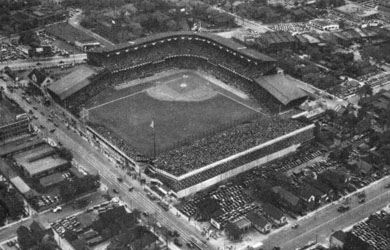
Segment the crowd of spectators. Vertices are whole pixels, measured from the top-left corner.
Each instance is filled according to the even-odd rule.
[[[214,135],[198,139],[189,144],[161,154],[156,158],[155,165],[159,168],[178,176],[190,171],[197,169],[223,159],[229,156],[239,153],[263,143],[293,131],[302,127],[302,124],[293,120],[285,120],[275,116],[262,116],[262,117],[221,132]]]
[[[218,175],[224,173],[237,167],[256,160],[265,156],[283,149],[289,146],[289,145],[303,143],[311,140],[313,135],[312,131],[308,130],[288,138],[275,143],[269,145],[265,147],[255,151],[218,165],[214,167],[188,177],[180,181],[174,181],[162,175],[158,177],[168,186],[175,191],[179,191],[202,182]],[[223,153],[217,148],[207,146],[207,150],[213,150],[215,154]],[[172,171],[182,172],[180,165],[177,166],[179,167],[175,169],[170,166],[166,166]],[[189,161],[189,157],[178,159],[184,162],[184,159]],[[234,143],[230,146],[234,149]],[[200,158],[201,154],[196,157]]]
[[[240,74],[250,78],[255,78],[265,73],[264,70],[264,65],[257,64],[254,60],[247,61],[248,59],[222,46],[215,43],[208,43],[205,41],[200,39],[194,38],[190,40],[177,38],[173,38],[169,41],[164,42],[158,41],[133,48],[129,48],[112,54],[108,57],[104,57],[104,55],[96,53],[91,55],[92,59],[94,57],[101,62],[103,66],[114,72],[130,69],[133,66],[145,63],[160,61],[173,56],[183,56],[183,55],[206,58],[211,62],[233,69]]]

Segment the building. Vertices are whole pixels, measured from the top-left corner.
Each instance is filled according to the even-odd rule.
[[[58,156],[53,148],[46,144],[46,145],[31,149],[15,155],[13,157],[17,166],[23,171],[24,175],[30,178],[36,178],[45,176],[53,173],[59,171],[66,169],[70,167],[70,163],[66,160]]]
[[[310,21],[310,25],[315,28],[324,31],[332,31],[337,30],[339,29],[339,25],[323,19],[317,19]]]
[[[342,249],[345,243],[346,234],[342,231],[341,230],[334,232],[330,237],[330,247],[336,247]]]
[[[284,31],[279,31],[275,32],[267,32],[260,35],[256,40],[257,43],[260,48],[269,50],[267,49],[275,50],[285,48],[295,48],[298,44],[298,39],[293,36],[290,32]]]
[[[30,125],[30,121],[26,113],[19,107],[17,103],[10,99],[5,95],[3,91],[0,91],[0,144],[5,141],[7,141],[18,136],[29,133],[31,128]]]
[[[283,212],[273,205],[269,203],[265,203],[262,205],[262,209],[267,216],[278,226],[281,226],[287,224],[287,219]]]
[[[28,75],[28,78],[32,84],[34,84],[37,88],[42,89],[46,88],[47,86],[51,84],[54,80],[49,76],[42,70],[37,69],[33,69]]]
[[[253,227],[260,232],[264,234],[266,234],[270,232],[272,228],[272,225],[268,220],[258,213],[257,213],[253,211],[246,215],[247,219],[250,220]]]
[[[254,81],[267,91],[273,96],[281,103],[285,106],[289,106],[298,105],[305,101],[308,97],[307,93],[302,90],[300,86],[306,84],[288,75],[280,74],[276,74],[272,75],[268,75],[259,77]]]
[[[91,78],[96,75],[96,71],[86,66],[82,66],[67,75],[51,84],[48,88],[48,91],[56,102],[61,102],[65,99],[69,97],[81,89],[85,87],[91,83]]]
[[[244,217],[240,217],[242,218],[239,218],[233,222],[237,227],[240,231],[244,232],[250,229],[252,225],[251,221],[248,219]]]
[[[279,186],[274,186],[276,187],[271,188],[271,190],[278,198],[278,202],[283,206],[296,213],[301,213],[302,211],[301,201],[299,197]]]

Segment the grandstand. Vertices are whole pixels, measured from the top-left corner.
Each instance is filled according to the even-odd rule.
[[[313,125],[306,125],[293,120],[279,117],[276,113],[295,102],[307,98],[303,92],[289,85],[288,81],[277,78],[278,83],[272,87],[272,79],[266,81],[264,77],[276,72],[276,61],[272,58],[227,39],[208,33],[179,32],[159,34],[111,47],[101,48],[88,52],[88,61],[92,64],[105,67],[105,71],[95,76],[92,82],[58,102],[63,103],[77,116],[82,109],[101,104],[101,100],[111,103],[110,97],[114,92],[115,87],[126,82],[147,78],[159,72],[165,72],[172,69],[188,69],[211,75],[228,86],[244,93],[261,111],[261,115],[255,116],[252,120],[242,122],[214,131],[214,134],[203,134],[173,148],[159,153],[150,169],[153,175],[161,180],[174,191],[177,197],[183,197],[201,190],[231,177],[294,151],[303,143],[311,140],[313,136]],[[108,127],[97,124],[89,123],[89,131],[97,138],[105,138],[99,141],[108,145],[125,159],[132,159],[132,164],[140,155],[144,156]],[[290,97],[288,91],[282,90],[287,86],[293,91]],[[116,123],[114,116],[109,121]],[[103,93],[108,93],[105,97]]]

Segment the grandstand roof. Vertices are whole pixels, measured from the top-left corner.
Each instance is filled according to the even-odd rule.
[[[172,37],[183,36],[195,36],[213,41],[230,48],[252,59],[267,62],[274,62],[274,59],[255,50],[246,48],[246,47],[232,40],[210,33],[202,33],[186,31],[182,31],[178,32],[171,32],[161,33],[141,38],[137,39],[133,41],[119,44],[99,49],[96,51],[105,52],[113,52],[121,50],[127,48],[129,48],[141,45],[155,41]]]
[[[82,66],[77,69],[59,80],[55,82],[48,87],[50,91],[57,95],[61,100],[63,100],[70,96],[91,83],[90,77],[96,74],[96,71],[86,66]]]
[[[286,105],[296,100],[307,97],[306,93],[298,87],[298,80],[288,75],[275,74],[273,75],[262,76],[254,80],[259,84],[259,85],[265,89],[283,104]]]

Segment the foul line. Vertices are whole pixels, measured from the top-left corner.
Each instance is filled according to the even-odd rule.
[[[227,95],[218,91],[218,93],[232,100],[233,101],[234,101],[248,108],[249,109],[250,109],[265,116],[269,116],[267,114],[263,112],[248,105],[242,102]]]
[[[89,110],[87,111],[94,109],[110,104],[116,102],[120,100],[125,99],[129,97],[133,96],[146,91],[146,89],[138,92],[136,92],[135,93],[122,97],[119,98],[105,103],[92,107],[86,110]]]

